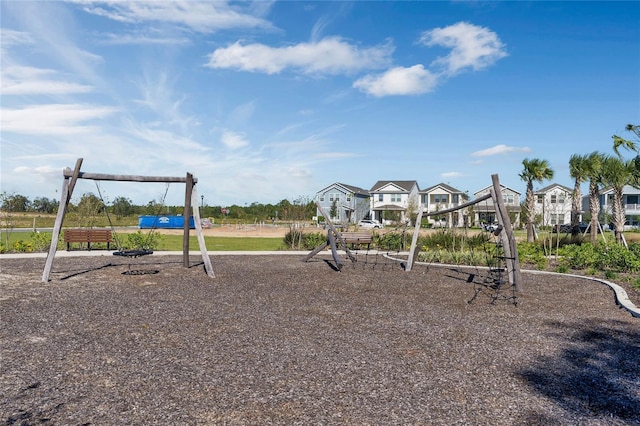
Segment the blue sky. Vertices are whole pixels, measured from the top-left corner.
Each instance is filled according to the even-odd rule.
[[[611,150],[613,133],[625,136],[624,125],[640,122],[640,2],[484,2],[480,1],[350,2],[222,2],[1,1],[1,168],[2,192],[59,199],[63,169],[84,158],[83,171],[117,174],[183,176],[189,171],[199,179],[198,190],[207,205],[270,203],[312,196],[335,181],[368,189],[378,180],[417,180],[422,189],[441,182],[472,193],[491,184],[491,174],[498,173],[503,184],[525,193],[519,176],[524,158],[546,158],[556,172],[553,182],[573,186],[567,166],[570,155]],[[106,200],[125,195],[138,205],[157,199],[165,191],[161,184],[104,183],[100,186]],[[172,184],[166,203],[182,204],[184,187]],[[93,181],[80,181],[74,195],[98,191]]]

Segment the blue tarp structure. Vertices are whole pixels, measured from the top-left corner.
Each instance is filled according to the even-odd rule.
[[[152,229],[156,228],[169,229],[184,229],[184,217],[179,215],[144,215],[139,217],[139,229]],[[189,220],[189,225],[190,229],[195,229],[195,223],[192,215]]]

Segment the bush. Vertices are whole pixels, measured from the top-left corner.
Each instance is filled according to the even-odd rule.
[[[452,229],[446,229],[441,232],[436,232],[420,238],[419,241],[420,246],[430,249],[444,249],[454,251],[459,251],[480,249],[484,250],[490,239],[486,233],[480,233],[469,236]]]
[[[543,246],[537,243],[519,243],[518,246],[518,254],[521,265],[534,265],[536,269],[543,270],[547,268],[548,264],[548,260],[544,253]]]
[[[402,250],[404,247],[404,234],[391,232],[393,233],[387,233],[383,235],[378,236],[376,240],[376,244],[379,249],[384,250]]]
[[[317,247],[326,242],[327,237],[326,234],[320,233],[305,233],[303,237],[303,245],[305,249],[311,250]]]
[[[142,250],[153,250],[158,248],[162,240],[162,236],[155,232],[151,231],[145,234],[143,234],[140,230],[135,233],[131,233],[127,235],[126,241],[120,241],[121,247],[118,248],[129,250],[129,249]]]
[[[36,231],[31,233],[31,237],[32,243],[34,250],[39,251],[45,251],[49,249],[51,242],[52,235],[47,233],[41,233]]]

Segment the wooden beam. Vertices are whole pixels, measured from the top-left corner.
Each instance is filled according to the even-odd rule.
[[[189,224],[191,213],[190,208],[191,204],[193,187],[194,185],[193,181],[193,177],[191,173],[187,173],[186,177],[185,200],[183,218],[184,216],[183,249],[183,266],[187,268],[189,267],[189,244],[190,222]]]
[[[411,271],[412,267],[419,252],[417,248],[417,244],[422,217],[423,216],[424,206],[420,204],[416,220],[414,232],[412,237],[412,241],[408,259],[405,267],[405,271]]]
[[[492,197],[489,193],[471,201],[464,203],[452,208],[441,210],[434,212],[423,213],[425,217],[440,215],[452,212],[463,208],[468,207],[488,199]]]
[[[108,181],[140,182],[172,183],[186,183],[187,179],[183,177],[153,176],[123,175],[119,175],[95,173],[80,172],[76,178],[82,179]],[[70,169],[65,169],[65,177],[71,177],[71,173]],[[197,183],[197,179],[192,177],[194,183]]]
[[[522,282],[521,273],[516,242],[511,222],[502,197],[502,191],[499,181],[498,174],[492,175],[494,202],[500,221],[504,228],[502,232],[506,234],[503,240],[503,246],[505,250],[506,264],[508,265],[509,279],[510,283],[515,286],[515,291],[522,292]]]
[[[212,267],[211,260],[208,255],[204,238],[198,205],[198,199],[196,187],[194,184],[192,192],[192,205],[194,220],[198,242],[207,275],[211,278],[216,278]]]
[[[52,233],[51,241],[48,254],[46,259],[42,277],[42,282],[48,282],[53,263],[57,249],[57,245],[66,212],[79,174],[83,159],[79,158],[72,173],[70,169],[66,168],[63,172],[64,176],[61,194],[61,198]],[[69,177],[65,176],[68,171]]]

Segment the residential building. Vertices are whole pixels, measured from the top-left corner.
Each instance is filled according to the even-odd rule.
[[[440,183],[420,191],[420,196],[421,202],[424,207],[424,213],[432,213],[453,208],[465,203],[469,201],[469,195],[453,187],[443,183]],[[461,209],[463,210],[453,212],[446,214],[442,217],[434,216],[428,216],[427,220],[430,224],[435,226],[458,227],[462,227],[469,224],[468,209]]]
[[[521,193],[500,183],[502,195],[502,199],[512,224],[515,228],[520,225],[520,216],[521,212],[520,199]],[[493,200],[490,198],[482,202],[473,205],[474,221],[474,226],[479,226],[484,223],[490,224],[497,222],[496,211]],[[479,198],[489,193],[492,186],[488,186],[474,193],[474,198]]]
[[[372,213],[372,218],[386,224],[395,221],[408,222],[412,215],[417,213],[420,201],[419,188],[417,181],[413,180],[399,180],[397,181],[379,181],[375,183],[369,191],[371,196],[370,200],[370,209]]]
[[[549,226],[567,224],[571,223],[572,197],[572,189],[556,183],[554,183],[534,192],[535,200],[535,222],[543,226]],[[580,211],[580,220],[582,213]]]
[[[354,186],[341,183],[334,183],[316,193],[316,199],[318,203],[330,218],[332,222],[345,224],[352,223],[357,223],[358,221],[369,217],[370,207],[369,199],[370,195],[367,190]],[[317,209],[317,216],[323,216],[319,209]]]
[[[630,227],[640,227],[640,189],[627,185],[623,187],[623,205],[625,212],[626,219],[625,226]],[[608,225],[611,221],[612,212],[613,190],[612,188],[606,188],[600,191],[601,214],[602,218],[601,222]]]

